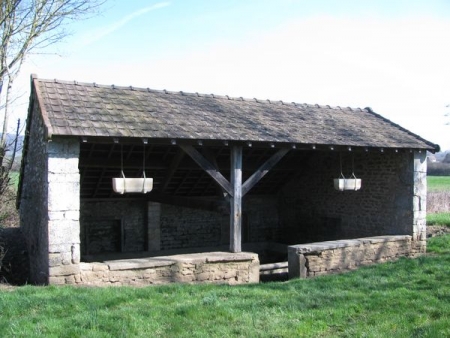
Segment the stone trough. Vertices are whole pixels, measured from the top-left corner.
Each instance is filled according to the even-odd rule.
[[[219,252],[208,252],[204,253],[183,254],[167,256],[150,257],[87,263],[80,263],[80,278],[79,283],[86,285],[114,285],[118,286],[125,285],[132,285],[141,286],[174,283],[201,283],[236,284],[259,283],[259,262],[257,254],[244,252],[239,253]]]
[[[289,278],[305,278],[353,270],[361,266],[395,260],[401,257],[413,256],[415,254],[411,245],[412,237],[407,235],[400,235],[396,236],[379,236],[354,239],[330,241],[295,245],[288,247],[288,260]]]

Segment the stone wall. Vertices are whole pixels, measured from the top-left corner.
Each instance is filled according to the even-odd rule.
[[[27,247],[30,260],[30,280],[35,283],[43,284],[48,282],[49,259],[48,254],[48,218],[47,214],[48,206],[48,178],[47,171],[48,167],[47,158],[47,142],[44,138],[45,128],[40,114],[36,111],[28,120],[29,128],[28,138],[26,139],[27,145],[27,153],[23,155],[22,166],[24,171],[22,173],[22,187],[20,199],[20,222],[23,233],[27,243]],[[39,109],[35,102],[34,109]]]
[[[80,245],[79,209],[80,183],[78,166],[79,144],[77,139],[55,139],[48,143],[44,138],[44,128],[38,114],[34,114],[31,122],[30,135],[32,141],[28,145],[28,151],[25,157],[26,162],[20,208],[22,229],[26,238],[30,257],[30,279],[33,283],[44,284],[62,280],[73,283],[79,275]]]
[[[282,236],[282,231],[280,226],[278,205],[276,196],[252,196],[250,195],[243,199],[243,214],[244,218],[243,223],[243,232],[242,237],[244,242],[256,243],[265,242],[276,242],[280,240]],[[229,231],[229,224],[227,228]]]
[[[175,283],[199,283],[236,284],[259,283],[259,263],[257,254],[245,253],[208,252],[201,254],[194,254],[124,260],[108,261],[100,263],[81,263],[81,275],[80,282],[85,285],[112,286],[132,285],[139,286]]]
[[[379,236],[375,237],[371,237],[347,240],[330,241],[296,245],[288,247],[288,256],[289,278],[305,278],[328,274],[339,273],[355,269],[361,266],[390,261],[397,259],[404,256],[411,256],[411,236]]]
[[[413,231],[412,229],[413,242],[412,249],[414,253],[424,253],[426,250],[426,211],[427,189],[427,167],[426,152],[415,152],[413,160],[414,174],[413,178],[414,182],[414,186],[413,191],[414,195],[413,200]]]
[[[28,123],[29,136],[27,140],[27,146],[22,165],[24,169],[23,176],[20,205],[20,222],[27,244],[30,261],[30,281],[37,284],[45,284],[53,282],[53,278],[75,280],[75,275],[79,275],[80,244],[79,235],[79,175],[78,166],[79,144],[77,139],[60,139],[54,138],[51,142],[45,139],[46,131],[40,115],[36,110]],[[35,104],[34,109],[39,109]]]
[[[82,254],[92,254],[112,252],[129,252],[144,251],[146,248],[146,222],[147,202],[143,200],[119,201],[111,201],[101,201],[95,202],[83,201],[81,204],[81,227],[82,249]],[[112,227],[119,227],[117,229]]]
[[[65,282],[66,283],[72,283],[76,282],[79,275],[80,251],[80,225],[79,221],[80,213],[80,177],[78,167],[79,141],[76,139],[55,140],[48,144],[48,237],[49,245],[48,249],[49,257],[49,284]]]
[[[279,195],[280,219],[285,236],[284,241],[289,244],[294,244],[348,238],[353,238],[383,235],[413,235],[413,154],[404,152],[379,152],[370,151],[362,153],[347,152],[342,154],[343,171],[346,178],[352,174],[352,159],[354,155],[354,166],[356,176],[362,179],[362,188],[357,191],[336,191],[333,186],[333,179],[339,177],[340,171],[340,154],[336,152],[323,153],[317,152],[312,154],[307,163],[300,169],[298,177],[284,187]]]
[[[162,204],[160,217],[161,246],[161,250],[215,246],[220,245],[224,240],[222,233],[222,229],[229,226],[229,216],[215,212]]]
[[[87,200],[81,202],[81,221],[82,255],[88,255],[112,252],[127,252],[158,251],[193,248],[214,247],[229,244],[229,215],[222,213],[156,203],[142,200],[122,201],[116,200],[91,202]],[[277,241],[280,236],[276,196],[251,197],[244,199],[243,241],[248,242],[256,242]],[[121,250],[114,250],[116,240],[114,235],[104,233],[109,228],[113,229],[117,224],[121,225]]]

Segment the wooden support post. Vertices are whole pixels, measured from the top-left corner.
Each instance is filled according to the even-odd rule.
[[[231,150],[231,187],[233,191],[232,197],[230,200],[230,207],[231,211],[230,216],[230,251],[236,253],[241,251],[241,231],[242,209],[242,146],[233,146]]]
[[[207,150],[206,152],[208,159],[200,153],[192,146],[180,144],[179,146],[208,174],[215,180],[230,197],[230,252],[241,252],[241,237],[242,209],[242,197],[257,184],[284,156],[289,150],[289,148],[281,149],[273,155],[255,171],[253,175],[243,184],[242,181],[242,161],[243,153],[242,146],[235,145],[231,149],[231,167],[230,182],[220,173],[217,164],[210,163],[215,161],[212,155],[208,155]]]

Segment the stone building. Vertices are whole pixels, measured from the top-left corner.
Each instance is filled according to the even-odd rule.
[[[42,284],[150,284],[172,282],[199,282],[244,283],[258,281],[260,264],[288,261],[288,252],[296,255],[298,275],[315,275],[305,270],[304,250],[297,247],[310,243],[367,238],[384,238],[383,243],[400,239],[402,250],[389,249],[393,256],[412,255],[425,251],[426,211],[426,151],[437,152],[438,147],[368,109],[357,109],[177,92],[40,79],[32,76],[30,101],[19,187],[18,204],[23,232],[27,238],[32,282]],[[126,184],[144,175],[153,188],[150,192],[113,191],[113,178],[125,178]],[[334,180],[343,177],[351,184],[357,178],[362,186],[358,189],[336,190]]]

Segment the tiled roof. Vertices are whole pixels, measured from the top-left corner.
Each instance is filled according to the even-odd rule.
[[[110,86],[33,78],[34,87],[48,131],[49,135],[73,136],[128,137],[170,139],[180,139],[278,142],[298,144],[335,145],[394,148],[435,149],[436,145],[429,142],[374,113],[369,108],[357,109],[292,103],[264,100],[236,98],[206,94],[161,91],[139,88]]]

